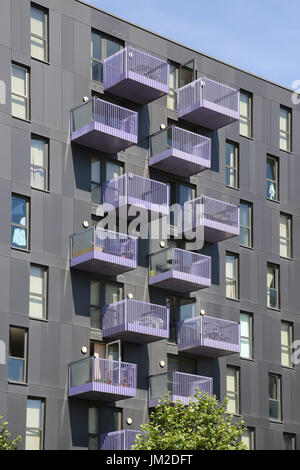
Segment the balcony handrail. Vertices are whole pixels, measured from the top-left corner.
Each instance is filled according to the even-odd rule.
[[[104,195],[106,190],[112,191],[119,196],[125,196],[130,197],[144,201],[161,205],[169,206],[169,187],[164,183],[142,176],[131,173],[126,173],[104,183],[102,187],[102,194]],[[151,196],[149,200],[143,199],[145,195]],[[109,203],[114,201],[106,200],[104,201]]]
[[[208,339],[231,344],[239,346],[240,342],[240,323],[224,319],[208,316],[196,316],[179,322],[178,335],[178,343],[182,343],[183,346],[193,346],[195,340]]]
[[[71,109],[71,115],[73,116],[74,111],[89,105],[89,103],[93,102],[92,112],[91,119],[100,123],[107,126],[114,127],[125,132],[135,135],[137,135],[138,131],[138,113],[127,108],[123,107],[102,99],[96,97],[92,97],[87,101]],[[114,120],[113,123],[107,123],[106,121],[110,119]],[[72,118],[72,132],[75,132],[73,127],[74,123]],[[125,122],[127,126],[127,130],[123,128]],[[104,115],[104,119],[100,117]]]
[[[193,257],[196,259],[198,258],[200,262],[201,261],[206,262],[204,261],[210,262],[212,257],[198,253],[191,252],[189,251],[174,247],[168,247],[159,251],[148,255],[150,258],[155,256],[168,251],[172,251],[172,264],[173,266],[175,262],[174,257],[174,253],[178,252],[188,256]]]
[[[127,71],[136,73],[141,76],[165,85],[169,86],[169,65],[167,60],[162,59],[145,52],[129,46],[127,46],[106,59],[104,62],[104,83],[108,80],[107,68],[113,69],[116,72],[121,74]],[[148,70],[137,70],[140,66],[148,67]],[[112,84],[116,81],[118,77],[113,77]],[[148,63],[143,63],[143,58]],[[153,74],[157,75],[153,78]]]
[[[202,195],[198,197],[186,202],[182,206],[188,207],[189,205],[194,206],[200,204],[204,206],[203,216],[205,218],[236,227],[238,228],[240,223],[239,214],[239,206],[234,204],[212,198],[207,196]],[[211,208],[211,205],[215,205],[217,210],[213,214],[208,211],[206,202],[211,204],[209,208]],[[226,214],[227,212],[227,218],[225,222],[222,215]],[[221,210],[220,210],[223,206],[223,214]],[[231,216],[228,219],[228,214]]]
[[[192,102],[200,102],[204,99],[218,105],[223,100],[222,106],[231,110],[238,113],[240,108],[239,95],[239,91],[238,89],[225,84],[206,77],[202,76],[197,79],[193,81],[178,89],[178,95],[179,107],[185,108],[186,107],[192,105]],[[217,91],[224,90],[228,90],[228,93],[220,97],[212,96],[211,93],[208,97],[206,93],[207,87],[204,86],[207,84],[214,86]],[[189,98],[190,102],[188,104],[187,102],[181,103],[182,98],[185,102],[187,99],[187,95],[188,91],[193,92],[193,96]],[[225,102],[229,99],[229,103]]]
[[[155,304],[134,299],[126,299],[106,305],[102,309],[102,323],[103,331],[120,325],[124,325],[124,329],[127,323],[133,323],[137,325],[164,331],[168,329],[169,321],[169,308],[161,305]],[[117,313],[117,317],[112,314],[115,312]]]
[[[121,256],[121,253],[116,252],[109,244],[109,240],[119,242],[119,249],[124,243],[129,245],[128,251],[126,254],[128,259],[132,259],[135,260],[137,256],[137,237],[94,226],[71,235],[70,240],[70,249],[71,257],[75,258],[79,256],[84,252],[91,251],[94,249],[101,248],[105,252],[116,255],[117,256]],[[80,250],[74,251],[74,240],[82,235],[89,234],[87,233],[92,232],[90,237],[85,237],[81,243]],[[106,247],[105,241],[108,240],[107,245]],[[104,243],[99,243],[102,239]]]

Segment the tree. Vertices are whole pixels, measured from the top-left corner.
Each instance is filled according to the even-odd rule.
[[[7,428],[8,423],[3,421],[3,416],[0,415],[0,450],[17,450],[17,446],[21,439],[19,435],[15,440],[9,441],[9,439],[11,435],[8,431]]]
[[[213,396],[196,391],[195,396],[188,406],[179,401],[172,404],[168,395],[159,403],[151,414],[149,423],[141,426],[141,434],[137,435],[133,450],[247,450],[246,446],[240,442],[240,438],[246,428],[242,420],[240,420],[235,424],[233,424],[233,417],[227,413],[226,408],[227,400],[221,403]]]

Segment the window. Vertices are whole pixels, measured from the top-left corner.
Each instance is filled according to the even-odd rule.
[[[29,73],[28,69],[17,65],[12,63],[11,91],[11,110],[12,116],[24,120],[30,120],[29,103]]]
[[[286,258],[292,258],[292,218],[291,216],[286,214],[280,213],[280,256]]]
[[[227,412],[231,414],[240,414],[240,408],[239,387],[240,389],[239,382],[239,369],[235,367],[231,366],[227,366],[226,385],[226,398],[228,399],[227,408]]]
[[[255,431],[253,428],[249,428],[249,426],[244,432],[242,436],[241,435],[241,440],[244,445],[246,445],[247,449],[250,450],[254,450],[255,448]]]
[[[281,421],[282,417],[281,406],[281,377],[278,375],[273,374],[269,374],[269,419],[277,421]]]
[[[31,187],[37,189],[48,191],[48,157],[49,141],[46,139],[32,136],[31,141]]]
[[[267,199],[269,199],[273,201],[279,201],[279,161],[276,157],[267,156],[266,165],[266,195]]]
[[[240,317],[240,325],[241,333],[240,331],[241,349],[240,356],[245,359],[253,359],[253,315],[247,313],[241,312]]]
[[[103,61],[120,50],[121,50],[123,46],[121,42],[113,38],[110,38],[96,31],[92,31],[91,40],[91,70],[92,80],[98,82],[103,83]]]
[[[280,309],[278,308],[280,307],[279,300],[279,266],[275,265],[271,263],[267,263],[267,304],[268,308]]]
[[[296,438],[295,434],[285,433],[283,433],[283,436],[284,450],[296,450]]]
[[[47,319],[47,269],[36,265],[30,265],[30,283],[29,306],[29,316],[33,318],[40,319]]]
[[[25,450],[35,450],[33,451],[43,450],[44,446],[44,427],[45,403],[43,399],[32,398],[28,398],[27,401],[26,429]]]
[[[169,373],[175,371],[181,372],[184,373],[197,375],[198,371],[197,364],[197,359],[192,357],[182,356],[168,355],[167,358],[168,363],[167,367]]]
[[[239,188],[239,147],[237,144],[227,141],[226,144],[226,186],[237,189]]]
[[[92,204],[98,205],[101,204],[101,188],[103,183],[119,176],[123,173],[123,166],[117,162],[113,162],[108,160],[92,157],[91,162],[91,194]]]
[[[291,368],[293,366],[292,361],[292,354],[293,332],[293,326],[292,324],[288,322],[282,321],[281,324],[281,364],[282,366]]]
[[[21,196],[13,195],[12,198],[12,209],[11,232],[11,247],[15,248],[27,250],[29,249],[29,200]]]
[[[88,416],[88,450],[99,450],[100,446],[100,437],[102,433],[106,433],[121,430],[122,416],[122,412],[116,408],[104,407],[89,407]]]
[[[280,109],[280,140],[279,145],[280,149],[286,151],[291,152],[292,148],[291,135],[291,110],[288,108],[281,106]]]
[[[197,313],[197,304],[195,299],[185,299],[173,296],[171,297],[167,297],[166,301],[166,305],[170,310],[170,324],[169,341],[176,343],[177,341],[177,328],[178,322],[181,322],[189,318],[195,317]]]
[[[239,257],[237,254],[227,253],[226,256],[226,297],[229,299],[239,299],[239,284],[238,280],[239,276]]]
[[[249,247],[253,247],[252,221],[253,219],[253,205],[250,203],[245,202],[241,202],[240,205],[240,243],[242,246]]]
[[[39,60],[44,62],[48,61],[48,12],[47,10],[33,4],[31,6],[31,57]]]
[[[252,138],[252,94],[245,92],[241,91],[240,96],[240,135],[243,136]]]
[[[169,87],[169,93],[167,99],[167,107],[168,109],[173,111],[177,110],[177,92],[179,85],[179,66],[173,63],[170,63]]]
[[[8,379],[11,381],[21,383],[25,383],[27,379],[27,330],[22,328],[16,327],[10,327],[9,332],[9,346],[8,369]]]
[[[98,279],[92,279],[90,282],[90,324],[91,328],[97,329],[101,329],[101,308],[106,305],[120,301],[123,297],[123,288],[119,285],[108,282],[102,281]]]
[[[169,189],[170,205],[177,204],[182,205],[189,201],[190,201],[196,197],[196,191],[195,187],[187,184],[183,184],[175,182],[166,182],[167,185],[168,183]],[[175,219],[177,213],[172,210],[170,212],[170,225],[175,227],[176,223]]]

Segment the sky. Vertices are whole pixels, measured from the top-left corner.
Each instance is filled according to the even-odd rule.
[[[88,3],[148,29],[213,57],[287,87],[292,88],[293,81],[300,80],[300,0],[294,0],[164,0],[84,0]]]

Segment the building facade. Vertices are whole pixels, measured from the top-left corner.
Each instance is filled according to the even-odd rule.
[[[251,449],[293,449],[300,446],[300,411],[297,401],[300,385],[299,368],[292,359],[292,342],[300,337],[298,274],[300,267],[299,223],[300,193],[296,183],[300,170],[300,106],[292,102],[292,91],[209,57],[76,0],[2,0],[0,10],[0,203],[1,213],[0,236],[0,413],[6,417],[13,436],[22,435],[21,449],[129,449],[140,425],[148,421],[149,411],[166,391],[187,402],[197,387],[228,401],[228,411],[244,418],[248,429],[243,438]],[[123,213],[133,205],[157,221],[166,218],[172,203],[196,207],[198,201],[203,206],[204,247],[193,250],[187,239],[176,239],[174,215],[170,215],[171,237],[138,238],[124,231]],[[106,230],[98,225],[111,207],[117,210],[112,239],[101,236]]]

